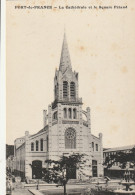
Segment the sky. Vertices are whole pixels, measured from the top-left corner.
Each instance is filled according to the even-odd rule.
[[[91,110],[91,128],[92,134],[98,136],[99,132],[103,133],[103,147],[115,147],[135,144],[135,68],[135,24],[133,20],[135,14],[132,10],[133,0],[128,1],[128,9],[124,10],[61,10],[21,10],[13,8],[19,3],[15,1],[11,2],[7,0],[6,43],[6,94],[7,100],[6,107],[6,140],[7,144],[13,144],[15,139],[24,135],[27,130],[31,135],[43,128],[43,110],[48,109],[48,105],[54,100],[54,79],[55,71],[59,66],[64,30],[65,28],[72,66],[72,69],[79,72],[79,96],[82,97],[84,110],[89,106]],[[94,5],[95,1],[69,1],[67,5]],[[40,1],[42,5],[47,3],[55,6],[60,4],[65,6],[67,1]],[[39,5],[39,1],[25,1],[25,4]],[[127,4],[126,0],[121,1],[119,0],[119,4],[123,5]],[[110,1],[111,5],[118,4],[118,1]],[[97,5],[101,4],[101,1],[96,1]],[[24,5],[24,1],[18,4]]]

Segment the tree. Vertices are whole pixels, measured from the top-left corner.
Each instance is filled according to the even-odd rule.
[[[14,145],[10,145],[6,144],[6,160],[10,155],[14,155]]]
[[[119,162],[120,165],[119,165],[122,169],[126,168],[127,164],[130,163],[130,166],[133,167],[135,166],[135,147],[132,148],[132,149],[126,152],[122,152],[122,151],[115,153],[117,154],[112,154],[106,157],[104,164],[106,167],[107,168],[113,167],[112,166],[115,162]]]
[[[131,148],[133,149],[124,152],[120,151],[115,154],[112,154],[106,157],[104,164],[105,165],[107,169],[111,167],[112,167],[112,166],[115,162],[119,163],[119,167],[123,169],[127,168],[127,164],[128,166],[128,168],[135,168],[135,147]],[[130,185],[131,185],[129,182],[130,178],[130,174],[131,173],[126,172],[125,176],[126,184],[125,182],[126,187],[126,191],[128,191],[130,189]],[[132,178],[135,182],[135,172],[132,176]],[[128,175],[126,174],[128,173]],[[127,182],[128,180],[128,184]]]
[[[50,182],[58,183],[60,185],[64,186],[64,194],[66,194],[66,185],[69,179],[69,177],[67,173],[73,168],[74,168],[78,169],[82,171],[84,166],[85,163],[86,165],[86,156],[88,155],[82,154],[77,154],[79,153],[67,156],[62,155],[58,161],[54,160],[48,160],[44,161],[50,166],[50,168],[44,169],[43,172],[43,177],[45,181],[49,183]]]

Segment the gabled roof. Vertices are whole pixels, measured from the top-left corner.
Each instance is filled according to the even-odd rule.
[[[98,139],[100,138],[92,134],[91,135],[92,137]]]
[[[35,134],[34,134],[29,137],[32,137],[46,131],[46,129],[47,131],[49,126],[47,124],[46,126]]]

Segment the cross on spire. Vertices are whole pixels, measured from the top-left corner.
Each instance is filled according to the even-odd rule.
[[[63,73],[68,69],[72,69],[71,64],[70,55],[69,54],[67,42],[66,37],[66,35],[64,31],[64,36],[62,48],[60,61],[59,70]]]

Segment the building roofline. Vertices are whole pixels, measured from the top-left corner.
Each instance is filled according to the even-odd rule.
[[[23,146],[24,144],[25,146],[25,142],[23,143],[18,147],[15,149],[17,150]]]
[[[127,150],[131,149],[135,147],[135,143],[134,145],[130,145],[126,146],[117,147],[106,149],[105,148],[103,152],[114,152],[112,151],[116,152],[114,151],[120,151]]]
[[[46,125],[45,127],[36,133],[32,135],[29,136],[32,137],[44,132],[49,129],[47,128],[50,126]]]
[[[92,134],[91,134],[94,138],[98,139],[100,138],[96,136]]]
[[[23,137],[16,138],[14,141],[14,142],[18,139],[23,139],[24,138],[25,140],[25,136],[21,136]]]

